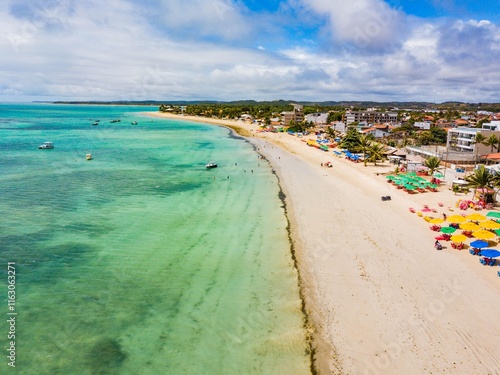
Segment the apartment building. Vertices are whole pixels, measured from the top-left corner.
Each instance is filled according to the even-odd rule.
[[[359,123],[362,122],[370,124],[379,123],[389,123],[393,124],[398,122],[398,116],[396,112],[389,112],[367,111],[347,111],[344,116],[344,120],[348,125],[355,122]]]
[[[294,107],[293,111],[285,112],[281,113],[283,117],[283,122],[285,126],[289,125],[291,121],[293,121],[297,123],[300,122],[304,121],[304,117],[303,106],[298,104],[292,104]]]

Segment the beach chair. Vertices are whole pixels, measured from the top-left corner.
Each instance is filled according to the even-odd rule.
[[[469,250],[470,254],[478,256],[476,255],[480,255],[480,249],[476,248],[472,248],[470,249]]]
[[[472,233],[473,232],[469,231],[464,230],[463,232],[462,230],[462,234],[469,238],[472,237]]]

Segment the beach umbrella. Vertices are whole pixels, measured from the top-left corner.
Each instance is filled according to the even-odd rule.
[[[473,213],[466,216],[466,219],[472,221],[482,221],[486,220],[486,216],[483,215],[478,213]]]
[[[500,224],[494,221],[490,220],[486,220],[479,223],[479,225],[480,227],[486,229],[500,229]]]
[[[500,251],[499,251],[495,249],[481,249],[480,254],[478,255],[490,258],[492,258],[500,256]]]
[[[494,232],[498,235],[496,236],[500,236],[500,229],[496,229],[498,230],[494,230]]]
[[[447,217],[447,221],[451,223],[464,223],[466,220],[467,219],[463,216],[459,215],[452,215]]]
[[[491,211],[486,214],[487,217],[497,218],[500,218],[500,212],[496,211]]]
[[[450,227],[443,227],[439,230],[443,233],[450,234],[455,232],[456,230],[456,228]]]
[[[464,235],[460,234],[456,234],[458,235],[452,235],[450,239],[451,239],[452,242],[460,243],[466,241],[468,237]]]
[[[488,239],[492,238],[496,236],[495,234],[489,231],[482,229],[480,230],[473,231],[472,236],[479,239]]]
[[[434,224],[439,224],[444,222],[444,219],[440,218],[434,218],[430,220],[429,223]],[[500,226],[499,227],[500,229]]]
[[[467,223],[463,223],[459,224],[460,228],[460,229],[472,231],[473,230],[478,230],[482,228],[479,225],[472,222],[465,222]]]
[[[486,241],[480,240],[476,240],[468,244],[472,247],[477,248],[479,249],[488,247],[489,243]]]

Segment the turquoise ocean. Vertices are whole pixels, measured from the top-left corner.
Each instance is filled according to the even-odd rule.
[[[260,159],[251,144],[231,134],[228,129],[205,124],[154,118],[144,112],[156,112],[158,107],[34,104],[0,104],[0,278],[3,291],[0,295],[0,311],[2,318],[0,373],[39,374],[310,374],[310,360],[296,272],[290,252],[285,212],[279,197],[278,181],[267,162]],[[15,263],[16,280],[15,369],[9,367],[7,276],[7,262]],[[54,149],[42,150],[37,147],[46,140],[54,143]],[[207,170],[204,165],[211,160],[218,162],[219,168]],[[85,160],[89,152],[94,160]]]

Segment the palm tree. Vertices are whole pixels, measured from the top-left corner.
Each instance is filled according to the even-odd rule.
[[[474,190],[474,197],[477,189],[486,188],[492,188],[494,185],[496,180],[495,176],[486,169],[484,165],[480,165],[479,167],[474,170],[473,174],[465,177],[465,179],[470,185]]]
[[[424,165],[429,169],[429,173],[432,177],[434,173],[439,167],[441,162],[441,161],[438,157],[434,156],[432,156],[425,160]]]
[[[370,150],[372,142],[370,138],[366,135],[365,136],[364,134],[360,136],[358,141],[357,150],[362,152],[363,154],[363,159],[365,168],[366,167],[368,161],[366,155],[367,157],[367,152]]]
[[[477,160],[477,153],[478,149],[477,145],[479,144],[483,144],[484,146],[484,143],[486,140],[487,139],[482,133],[478,132],[475,136],[474,141],[471,143],[475,145],[474,150],[474,161],[476,164]]]
[[[497,148],[498,151],[498,147],[499,139],[495,134],[491,134],[483,143],[483,145],[488,146],[490,146],[490,152],[493,153],[494,148]]]
[[[379,143],[373,142],[372,142],[368,150],[369,155],[368,160],[368,161],[373,162],[376,167],[376,161],[384,158],[384,146]]]

